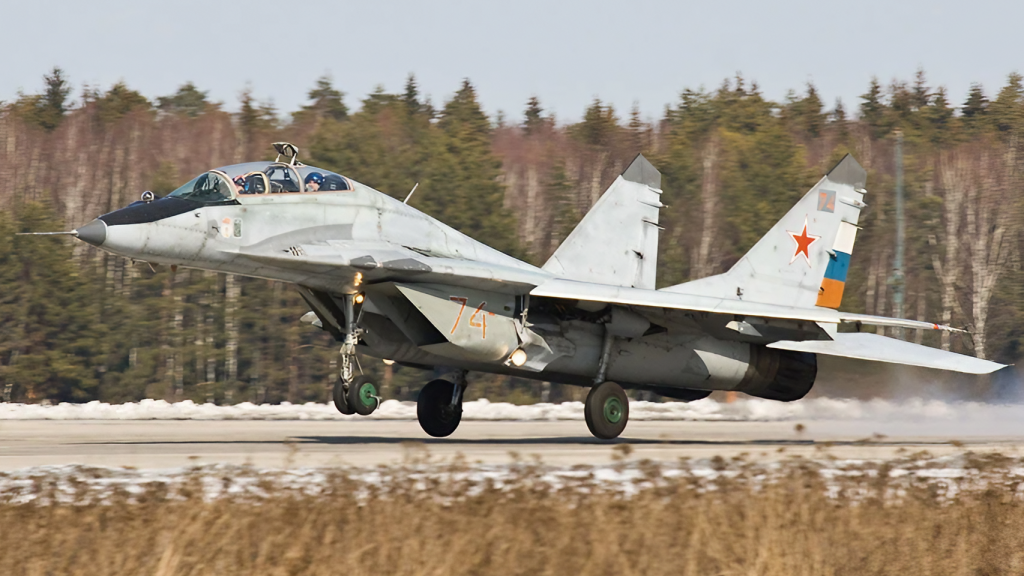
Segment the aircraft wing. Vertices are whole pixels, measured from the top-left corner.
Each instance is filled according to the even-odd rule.
[[[839,333],[834,335],[834,340],[781,341],[766,345],[772,348],[850,358],[941,369],[974,374],[989,374],[1006,366],[999,363],[915,344],[871,333]]]
[[[703,312],[718,314],[804,321],[826,324],[852,323],[856,324],[917,329],[931,329],[964,332],[947,326],[919,321],[846,313],[823,307],[805,308],[662,291],[643,290],[632,288],[555,279],[544,283],[530,292],[532,296],[580,300],[630,306]],[[1005,366],[995,362],[936,349],[871,333],[837,333],[834,329],[825,332],[832,339],[784,340],[768,343],[768,347],[787,350],[925,367],[975,374],[989,374]]]
[[[840,312],[826,308],[800,308],[776,304],[763,303],[663,291],[646,290],[560,279],[552,279],[531,290],[531,295],[609,303],[614,304],[747,316],[816,322],[835,324],[844,323],[917,329],[934,329],[952,331],[962,331],[957,329],[933,323]]]

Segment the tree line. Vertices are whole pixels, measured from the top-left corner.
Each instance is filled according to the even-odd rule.
[[[904,283],[906,316],[969,327],[969,336],[912,332],[906,337],[921,343],[1007,362],[1019,361],[1024,297],[1021,291],[1022,190],[1020,136],[1024,128],[1024,80],[1015,73],[993,94],[975,84],[959,105],[920,71],[910,81],[872,82],[849,112],[841,100],[826,106],[812,83],[776,102],[766,98],[755,84],[737,75],[713,89],[687,89],[656,119],[643,118],[636,107],[624,113],[595,98],[576,123],[558,122],[534,96],[518,116],[487,116],[469,79],[437,105],[421,93],[413,76],[397,94],[377,89],[352,107],[329,77],[316,79],[302,108],[286,115],[245,88],[233,113],[190,82],[168,96],[150,99],[121,82],[104,90],[87,86],[75,95],[67,74],[57,67],[44,76],[41,90],[0,104],[0,251],[0,392],[4,401],[129,401],[148,397],[223,402],[325,401],[337,370],[337,345],[324,334],[297,321],[307,308],[295,291],[279,283],[129,262],[67,238],[14,236],[14,232],[70,229],[137,199],[144,189],[164,195],[195,175],[216,166],[274,157],[269,143],[285,139],[299,145],[304,162],[339,172],[401,199],[419,182],[411,204],[481,241],[535,264],[541,265],[637,152],[645,153],[664,175],[659,287],[725,271],[843,155],[852,152],[869,172],[868,189],[843,309],[892,316],[894,282]],[[478,375],[469,394],[522,402],[568,398],[573,392],[516,379]],[[905,278],[894,278],[895,134],[903,138],[907,225]],[[390,397],[412,399],[426,375],[366,359],[363,368],[381,374]]]

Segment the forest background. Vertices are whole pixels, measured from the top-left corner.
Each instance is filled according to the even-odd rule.
[[[919,71],[911,80],[872,81],[852,109],[824,103],[811,83],[776,103],[765,99],[756,85],[736,75],[713,90],[687,89],[653,121],[594,100],[578,123],[559,123],[532,97],[521,114],[486,116],[468,79],[440,105],[422,96],[412,75],[401,94],[374,91],[352,109],[328,76],[314,81],[307,105],[287,115],[243,89],[236,112],[228,112],[190,82],[171,94],[151,100],[121,82],[105,90],[88,86],[76,95],[65,73],[56,67],[44,76],[41,90],[0,104],[0,400],[11,402],[120,402],[151,398],[225,403],[327,401],[337,372],[338,345],[326,334],[297,320],[308,310],[296,291],[280,283],[129,262],[68,238],[13,236],[18,231],[68,230],[137,199],[144,189],[163,195],[210,167],[275,157],[269,143],[284,140],[299,145],[303,162],[342,173],[398,198],[420,183],[410,204],[481,241],[535,264],[542,264],[638,151],[644,153],[664,174],[658,282],[659,287],[724,272],[842,156],[851,152],[869,172],[867,199],[842,309],[893,316],[895,145],[897,132],[902,133],[906,198],[905,316],[968,327],[970,335],[911,331],[904,336],[912,341],[1009,363],[1021,360],[1024,311],[1020,257],[1024,228],[1024,155],[1019,153],[1024,126],[1024,79],[1015,73],[993,94],[978,85],[956,100]],[[865,396],[886,391],[870,384],[883,380],[927,382],[925,386],[985,400],[1015,393],[1016,378],[964,380],[937,374],[839,366],[818,393]],[[579,390],[505,377],[473,375],[467,397],[522,402],[579,399]],[[362,367],[380,377],[387,398],[413,399],[428,374],[363,358]]]

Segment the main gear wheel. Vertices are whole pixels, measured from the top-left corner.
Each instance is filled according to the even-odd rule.
[[[585,404],[585,420],[590,431],[596,438],[608,440],[616,438],[623,432],[628,421],[629,408],[628,399],[622,387],[613,382],[605,382],[593,387],[587,397]]]

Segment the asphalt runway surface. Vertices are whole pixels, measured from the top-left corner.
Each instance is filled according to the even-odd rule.
[[[925,451],[936,456],[970,450],[1020,455],[1024,442],[1024,429],[1016,433],[1017,426],[959,425],[945,421],[900,422],[821,420],[802,422],[749,422],[631,421],[623,436],[612,443],[592,438],[583,421],[464,421],[454,435],[445,439],[428,438],[414,421],[227,421],[0,420],[0,471],[36,466],[76,464],[113,467],[170,468],[201,464],[230,463],[269,467],[396,464],[415,457],[443,461],[460,456],[468,462],[501,463],[539,458],[543,463],[562,466],[606,464],[623,454],[622,444],[630,444],[629,458],[671,461],[681,458],[733,457],[742,454],[753,460],[775,460],[793,456],[879,459]]]

